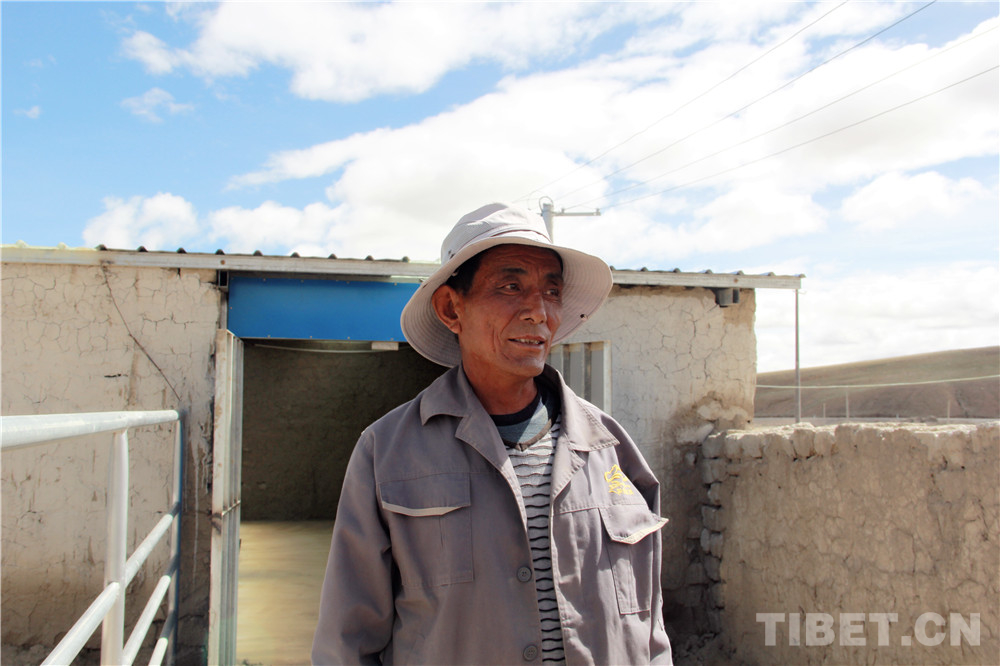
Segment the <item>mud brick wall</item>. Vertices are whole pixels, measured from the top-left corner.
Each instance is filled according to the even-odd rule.
[[[701,446],[699,466],[705,491],[698,559],[692,563],[690,599],[710,609],[712,626],[735,663],[791,663],[999,664],[1000,544],[1000,427],[996,422],[982,425],[940,426],[888,424],[826,427],[796,426],[714,435]]]

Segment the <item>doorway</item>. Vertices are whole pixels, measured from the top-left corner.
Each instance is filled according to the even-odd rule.
[[[378,345],[378,352],[370,342],[244,339],[243,381],[241,537],[237,623],[237,663],[262,664],[308,664],[330,538],[345,470],[356,441],[365,427],[390,410],[414,397],[446,369],[426,360],[405,343]]]

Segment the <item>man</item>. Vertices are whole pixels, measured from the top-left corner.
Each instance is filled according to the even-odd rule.
[[[662,622],[660,575],[661,550],[658,484],[633,442],[615,420],[575,395],[545,361],[552,344],[566,338],[600,307],[612,287],[610,268],[599,258],[552,244],[538,215],[503,204],[491,204],[463,217],[442,244],[442,267],[420,286],[402,312],[401,325],[408,342],[426,358],[452,368],[414,399],[386,415],[364,431],[350,460],[337,513],[312,656],[314,664],[371,663],[492,664],[544,663],[609,664],[671,663],[670,646]]]

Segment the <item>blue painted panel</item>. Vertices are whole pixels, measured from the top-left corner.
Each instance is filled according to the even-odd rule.
[[[261,338],[384,341],[404,341],[399,319],[403,306],[418,287],[417,283],[360,281],[310,280],[279,278],[258,278],[231,276],[229,284],[229,329],[240,338]]]

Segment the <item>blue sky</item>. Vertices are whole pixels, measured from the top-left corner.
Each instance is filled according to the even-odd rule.
[[[834,2],[824,3],[229,3],[2,3],[2,242],[27,244],[243,252],[437,260],[441,240],[456,218],[487,201],[508,200],[536,209],[546,196],[559,210],[601,210],[601,217],[557,217],[556,240],[600,255],[617,268],[802,273],[802,364],[809,366],[999,343],[1000,337],[1000,235],[998,231],[998,3]],[[758,291],[758,352],[761,371],[792,367],[792,293]]]

